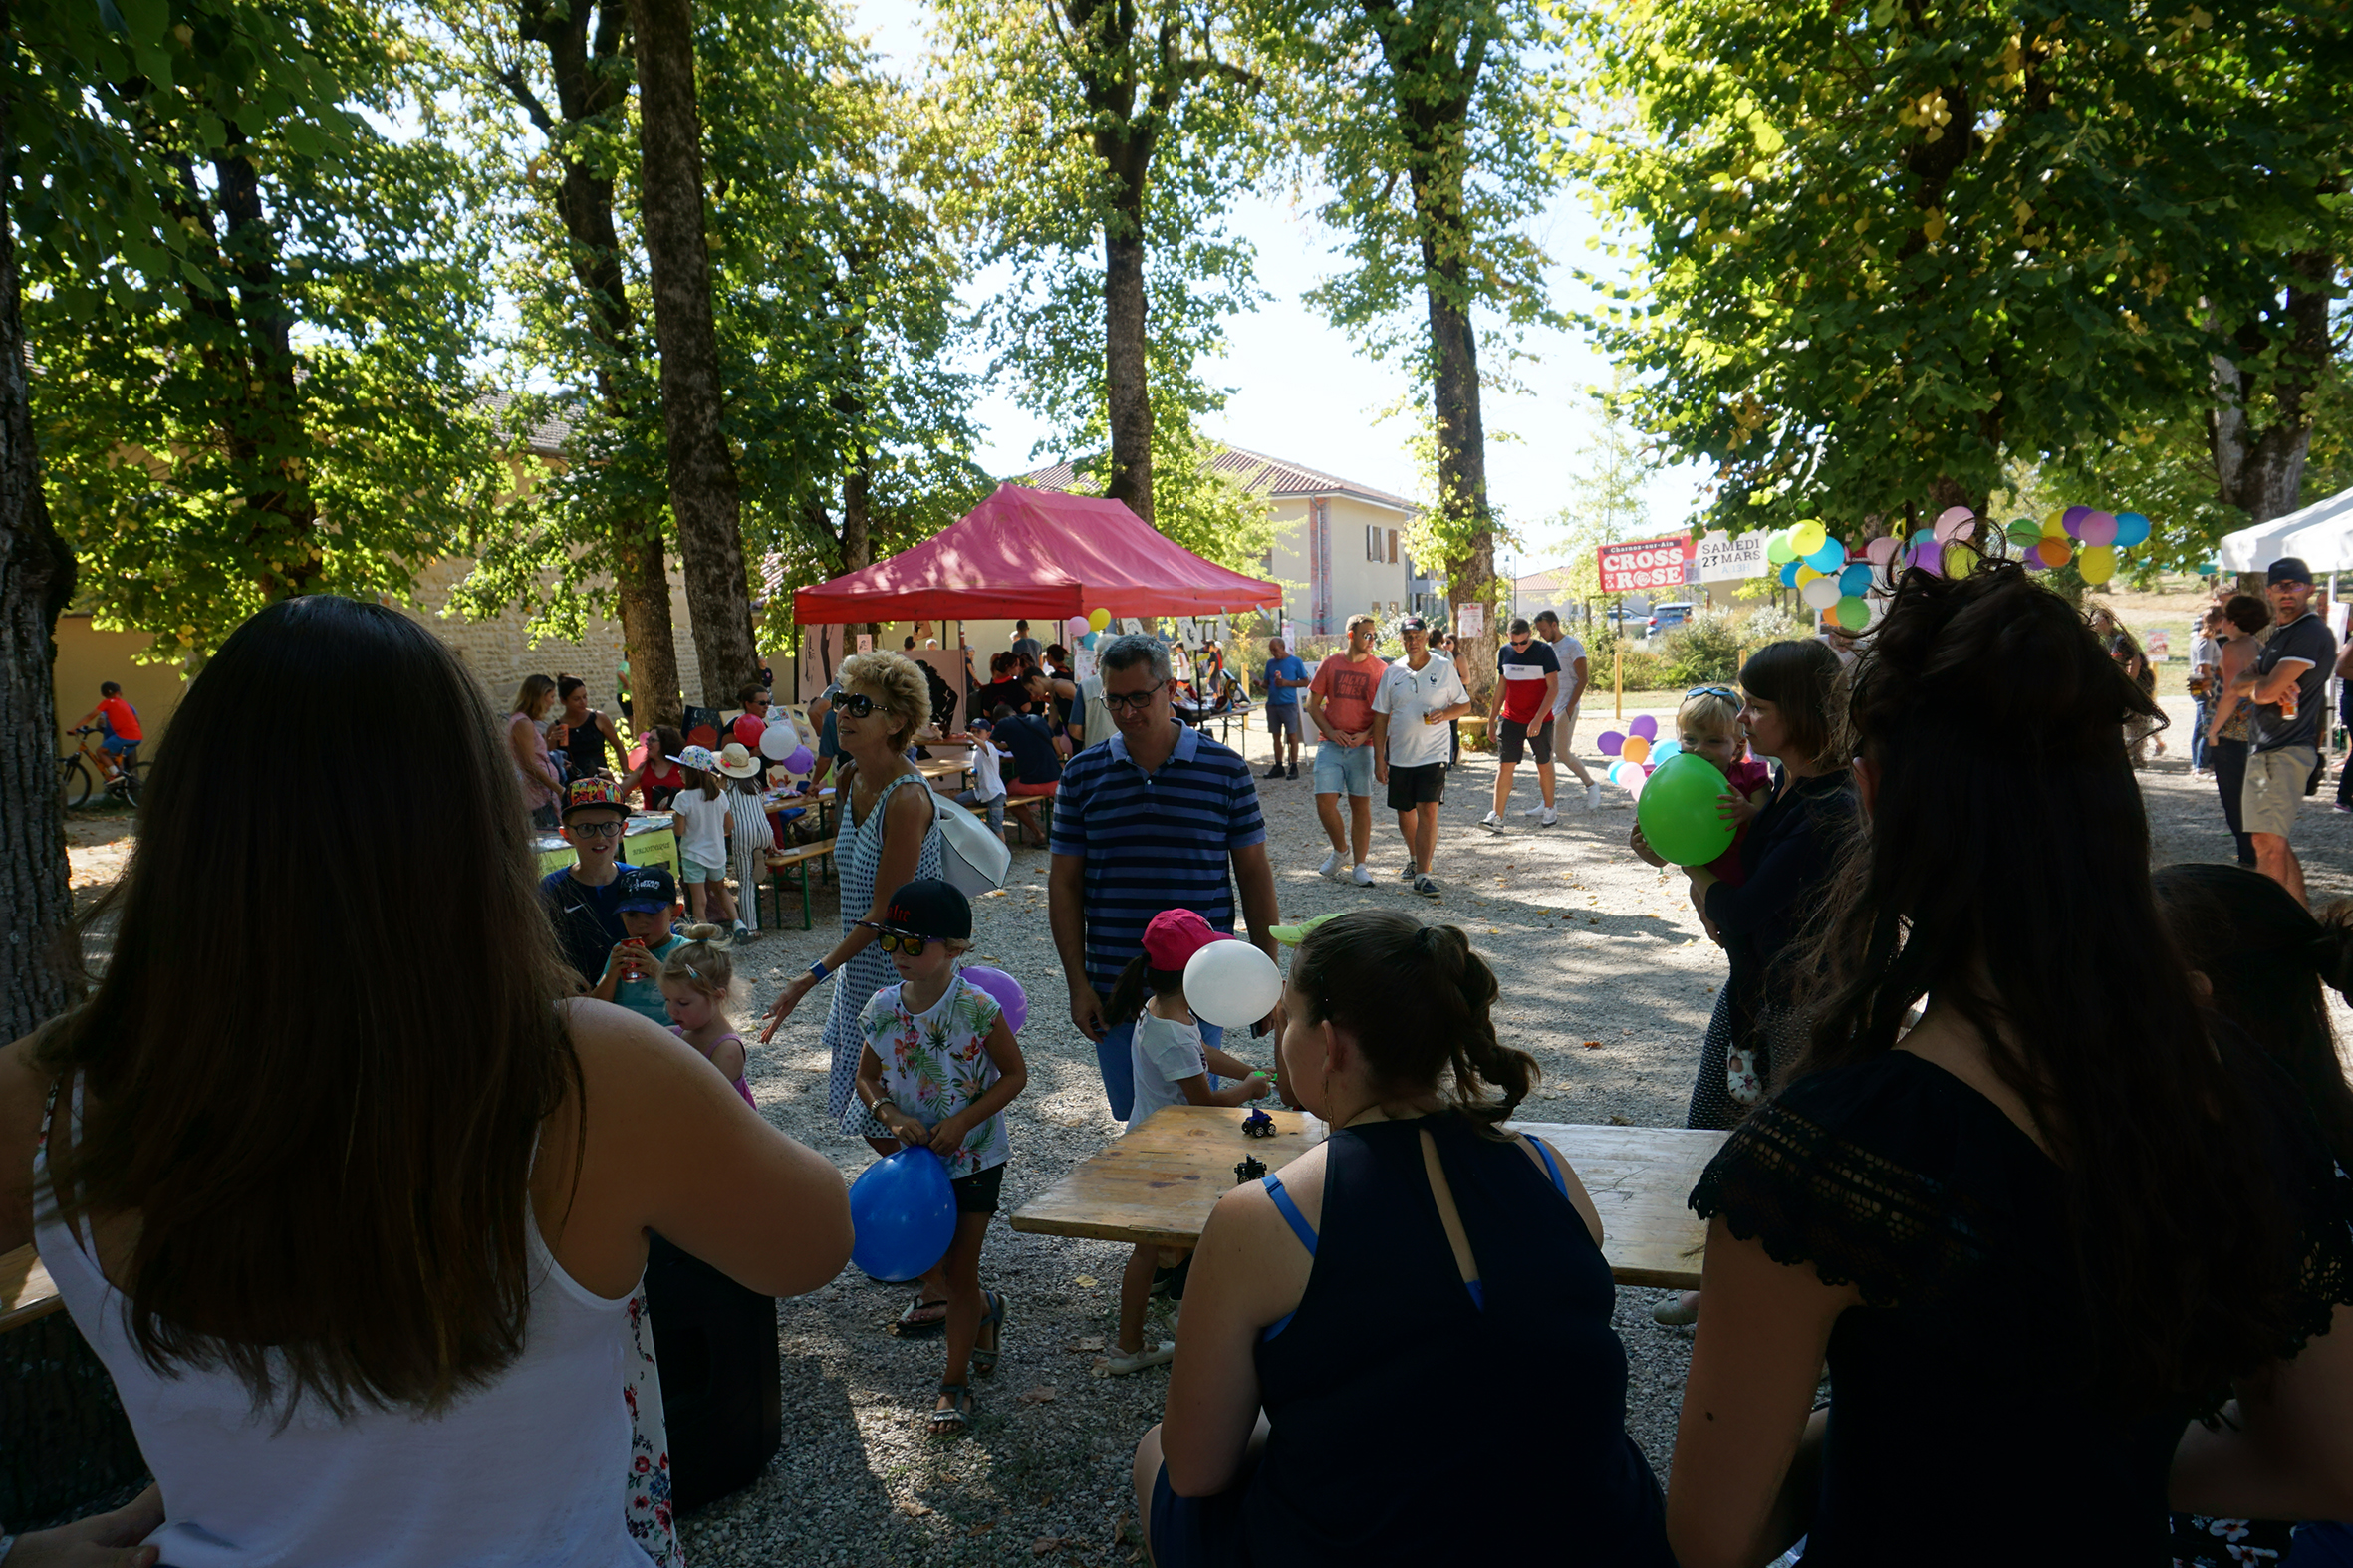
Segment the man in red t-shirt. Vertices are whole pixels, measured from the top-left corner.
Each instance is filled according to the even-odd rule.
[[[73,728],[81,728],[97,722],[106,736],[101,749],[118,766],[127,754],[136,749],[144,737],[135,709],[123,697],[120,683],[106,680],[101,687],[101,700],[95,708],[74,722]]]
[[[1510,624],[1508,644],[1498,653],[1498,681],[1491,720],[1497,719],[1498,764],[1491,811],[1479,824],[1493,832],[1501,832],[1515,769],[1525,749],[1533,748],[1541,789],[1539,826],[1556,826],[1552,756],[1553,712],[1560,682],[1559,659],[1550,645],[1534,638],[1529,621],[1516,617]]]
[[[1337,879],[1346,874],[1360,886],[1371,886],[1372,878],[1366,863],[1371,829],[1374,756],[1371,744],[1374,696],[1389,665],[1374,652],[1379,624],[1370,614],[1357,614],[1347,622],[1348,650],[1325,657],[1310,682],[1305,711],[1321,737],[1314,765],[1317,812],[1333,848],[1319,868],[1321,875]],[[1350,820],[1345,830],[1338,803],[1342,794],[1350,796]],[[1343,856],[1352,855],[1352,869],[1343,873]]]

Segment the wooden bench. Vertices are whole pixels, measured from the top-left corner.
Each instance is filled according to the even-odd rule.
[[[0,1256],[0,1334],[12,1330],[62,1309],[63,1303],[33,1247],[27,1244]]]
[[[822,838],[812,843],[767,851],[766,861],[778,928],[782,929],[782,903],[785,891],[785,873],[795,874],[802,903],[802,930],[812,929],[809,873],[810,864],[817,863],[825,880],[831,881],[834,840]],[[746,892],[754,928],[765,928],[759,915],[759,891],[756,886]]]

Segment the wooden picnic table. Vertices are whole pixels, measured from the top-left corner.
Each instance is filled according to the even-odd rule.
[[[1240,1131],[1244,1108],[1170,1106],[1083,1163],[1009,1219],[1014,1230],[1166,1245],[1193,1245],[1216,1199],[1236,1184],[1234,1167],[1250,1155],[1277,1171],[1325,1137],[1325,1125],[1309,1114],[1269,1108],[1276,1136],[1250,1139]],[[1510,1129],[1538,1137],[1566,1157],[1595,1202],[1604,1227],[1603,1251],[1621,1284],[1697,1289],[1706,1227],[1687,1207],[1687,1197],[1725,1137],[1719,1132],[1514,1121]]]
[[[934,757],[914,764],[919,775],[929,782],[937,782],[944,779],[954,779],[960,788],[965,787],[965,780],[970,771],[970,762]]]
[[[26,1245],[0,1255],[0,1332],[7,1332],[61,1309],[63,1304],[49,1276],[32,1246]]]

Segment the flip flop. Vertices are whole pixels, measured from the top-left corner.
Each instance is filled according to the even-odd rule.
[[[977,1326],[975,1346],[970,1354],[971,1371],[976,1377],[992,1377],[1000,1359],[1003,1329],[1006,1313],[1004,1298],[996,1292],[984,1292],[990,1307]],[[984,1348],[977,1343],[978,1331],[993,1330],[994,1344]]]
[[[896,1336],[904,1338],[925,1337],[943,1332],[945,1327],[947,1304],[945,1300],[923,1301],[918,1290],[909,1306],[892,1326],[892,1331]],[[918,1318],[915,1314],[931,1308],[939,1309],[936,1318]]]

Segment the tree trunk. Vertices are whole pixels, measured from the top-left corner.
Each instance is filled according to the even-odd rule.
[[[2218,498],[2245,512],[2250,524],[2259,524],[2297,509],[2312,427],[2310,398],[2330,356],[2328,315],[2335,258],[2324,251],[2291,255],[2284,318],[2287,339],[2269,387],[2276,412],[2269,426],[2257,428],[2245,410],[2258,389],[2256,376],[2223,355],[2213,358],[2216,403],[2208,415],[2210,443],[2218,478]],[[2274,335],[2252,321],[2235,334],[2243,358],[2250,361],[2270,348]]]
[[[566,231],[574,276],[583,293],[591,331],[610,356],[633,360],[639,353],[614,214],[614,180],[572,152],[587,124],[617,112],[627,99],[626,75],[617,65],[627,42],[622,0],[610,0],[593,10],[598,22],[592,44],[590,6],[581,3],[552,14],[540,0],[520,0],[517,32],[548,47],[561,120],[545,111],[516,71],[506,85],[566,161],[557,206]],[[630,514],[613,520],[611,541],[613,572],[639,726],[682,724],[683,710],[663,547],[658,521]],[[610,371],[599,371],[599,396],[607,416],[620,420],[631,414]]]
[[[874,466],[872,450],[862,447],[843,477],[844,510],[841,537],[841,560],[844,573],[859,571],[872,564],[873,554],[870,509],[871,482]]]
[[[1449,599],[1456,603],[1494,600],[1493,532],[1487,492],[1475,330],[1466,311],[1445,298],[1435,285],[1429,292],[1429,314],[1433,351],[1433,393],[1440,508],[1470,526],[1449,531],[1456,541],[1445,562]],[[1459,667],[1473,698],[1481,701],[1493,678],[1492,660],[1474,656]],[[1432,245],[1424,240],[1425,264],[1430,264]]]
[[[1106,497],[1124,502],[1148,524],[1154,519],[1152,443],[1154,418],[1150,402],[1147,352],[1147,312],[1144,275],[1145,245],[1140,232],[1125,234],[1106,227],[1106,387],[1112,457]]]
[[[225,221],[224,256],[237,273],[239,313],[251,367],[246,399],[254,437],[283,452],[298,445],[302,419],[296,358],[291,343],[292,318],[283,301],[283,286],[276,263],[275,229],[262,205],[257,171],[244,144],[239,141],[214,161],[221,213]],[[264,527],[284,534],[258,551],[270,565],[257,576],[257,586],[270,600],[311,593],[319,578],[318,516],[300,457],[289,455],[276,459],[276,486],[247,496],[247,507],[256,517],[256,543]]]
[[[9,194],[14,188],[13,173],[0,181],[0,906],[9,912],[7,940],[0,961],[0,1034],[19,1039],[71,1001],[64,976],[48,960],[51,943],[73,915],[57,762],[58,721],[53,692],[54,628],[75,589],[76,563],[46,511],[29,412],[29,388]],[[0,97],[0,147],[15,147],[12,102]]]
[[[729,706],[740,683],[756,677],[757,664],[741,536],[739,486],[722,425],[723,406],[705,238],[699,129],[694,78],[691,0],[631,0],[640,83],[641,208],[652,281],[667,441],[668,492],[679,535],[689,613],[701,667],[702,700],[706,705]]]

